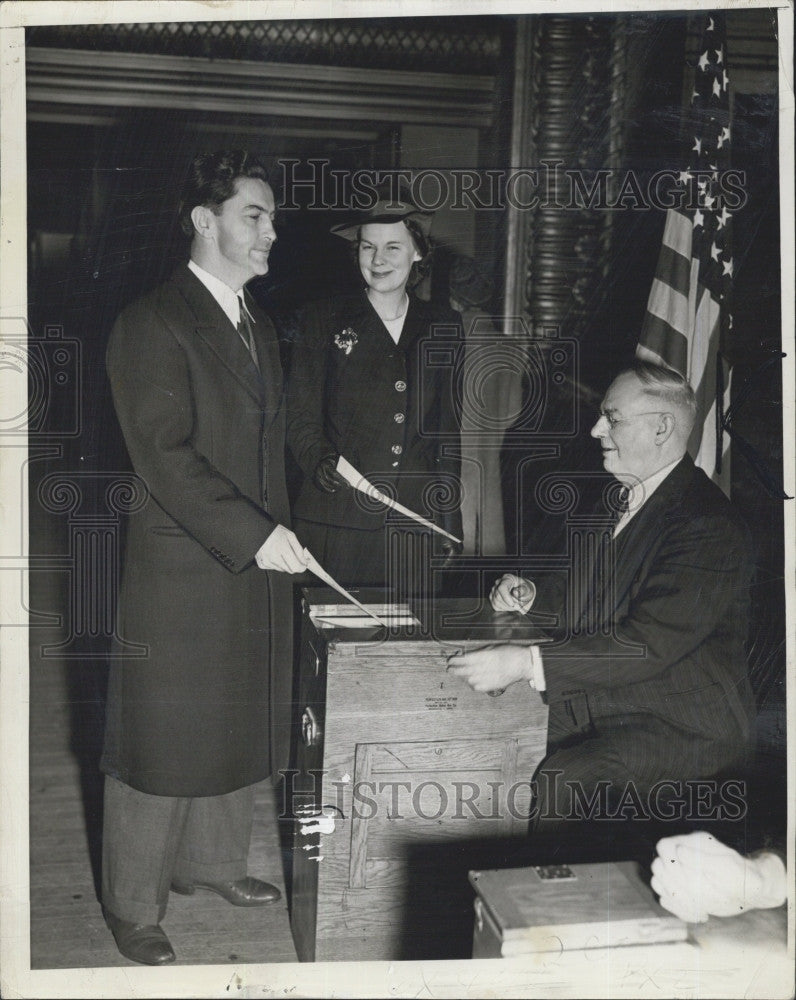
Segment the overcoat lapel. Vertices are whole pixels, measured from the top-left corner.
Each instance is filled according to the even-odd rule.
[[[216,355],[225,368],[239,381],[261,406],[265,403],[262,380],[246,347],[223,310],[212,295],[186,266],[175,273],[174,280],[193,314],[196,321],[195,332]]]

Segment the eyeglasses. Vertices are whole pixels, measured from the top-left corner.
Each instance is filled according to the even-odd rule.
[[[598,417],[605,419],[610,429],[612,430],[622,423],[625,423],[637,417],[649,415],[671,415],[671,411],[644,411],[637,413],[631,414],[625,417],[620,418],[612,415],[601,410]]]

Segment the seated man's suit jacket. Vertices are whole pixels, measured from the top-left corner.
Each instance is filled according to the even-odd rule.
[[[540,585],[533,612],[555,612],[567,635],[543,653],[548,702],[552,717],[568,718],[573,730],[626,733],[639,726],[665,733],[675,746],[695,746],[692,773],[677,777],[699,777],[702,771],[718,770],[717,761],[735,762],[751,739],[755,711],[747,670],[745,651],[753,560],[749,530],[722,492],[685,456],[608,547],[609,563],[601,584],[584,587],[585,599],[565,601],[561,580]]]

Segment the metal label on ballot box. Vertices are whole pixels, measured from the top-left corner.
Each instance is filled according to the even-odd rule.
[[[514,684],[511,697],[486,697],[446,670],[450,654],[495,642],[544,642],[542,630],[518,616],[495,614],[486,602],[465,598],[406,605],[392,603],[389,593],[362,588],[353,592],[358,601],[385,621],[384,627],[356,619],[356,606],[344,606],[335,591],[317,588],[304,590],[294,795],[303,794],[297,822],[293,867],[292,925],[299,955],[303,960],[461,958],[470,956],[472,936],[472,894],[467,871],[523,859],[531,799],[530,780],[547,747],[547,706],[529,684]]]

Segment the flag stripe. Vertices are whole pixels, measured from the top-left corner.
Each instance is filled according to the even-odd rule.
[[[689,451],[696,456],[703,453],[703,444],[706,439],[711,442],[705,456],[710,458],[711,468],[715,458],[716,356],[718,352],[720,333],[719,318],[720,312],[719,307],[708,291],[704,290],[700,300],[693,336],[690,343],[689,371],[700,414],[703,418],[702,426],[698,421],[693,430],[689,443]]]
[[[684,292],[688,289],[689,285],[691,265],[691,256],[685,256],[664,244],[661,249],[655,276],[658,281],[667,283],[679,291]]]
[[[690,217],[674,209],[668,209],[662,241],[663,245],[684,257],[690,259],[692,252],[693,221]]]
[[[705,365],[710,357],[715,358],[719,345],[719,329],[720,307],[708,290],[700,288],[700,300],[696,314],[690,346],[690,359],[689,370],[696,374],[702,374]]]
[[[637,348],[636,354],[641,356],[640,352],[643,348],[655,355],[656,361],[664,366],[672,368],[684,375],[687,371],[688,355],[688,338],[665,320],[648,313],[645,318],[642,337],[643,341]]]
[[[686,337],[691,326],[691,310],[688,296],[683,294],[669,284],[657,279],[653,280],[647,307],[648,312],[653,316],[663,320],[681,334]],[[684,283],[683,287],[688,288],[688,284]]]

